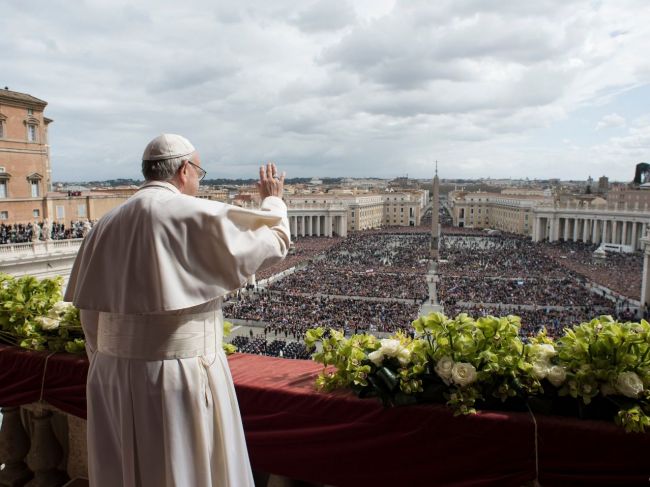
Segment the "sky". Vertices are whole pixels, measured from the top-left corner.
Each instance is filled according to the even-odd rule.
[[[0,28],[4,41],[0,56],[0,85],[47,101],[46,116],[54,120],[49,131],[54,181],[79,181],[140,177],[140,160],[145,144],[159,133],[179,133],[189,138],[198,150],[210,178],[254,178],[260,163],[273,160],[290,177],[431,177],[437,159],[441,178],[554,178],[584,180],[605,175],[611,180],[632,181],[636,163],[650,160],[650,2],[646,0],[488,0],[308,0],[132,1],[110,0],[0,0]]]

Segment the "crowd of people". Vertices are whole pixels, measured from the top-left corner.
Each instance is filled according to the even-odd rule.
[[[426,299],[428,293],[424,275],[410,274],[406,277],[400,273],[378,272],[371,270],[363,272],[333,265],[325,259],[321,259],[272,284],[269,289],[289,294],[309,294],[338,295],[351,296],[407,299],[420,302]]]
[[[542,244],[542,250],[545,255],[564,267],[606,287],[626,297],[636,299],[640,296],[642,281],[643,255],[641,251],[631,253],[607,252],[603,258],[593,255],[598,246],[579,242],[555,242]]]
[[[268,333],[276,331],[300,340],[308,329],[318,327],[341,329],[350,333],[369,331],[392,332],[409,327],[411,323],[418,315],[419,305],[396,302],[389,302],[346,299],[334,299],[326,297],[300,296],[269,292],[257,292],[243,296],[224,305],[223,314],[228,319],[252,320],[265,323]]]
[[[255,276],[257,280],[265,279],[310,260],[326,251],[343,240],[339,237],[331,237],[327,238],[321,237],[297,237],[293,243],[286,258],[278,263],[263,269]]]
[[[309,359],[311,354],[307,350],[304,344],[296,342],[288,342],[284,340],[274,340],[269,343],[266,337],[259,336],[253,337],[237,336],[232,339],[230,343],[237,347],[237,351],[241,353],[247,353],[293,359]]]
[[[537,275],[531,278],[514,279],[502,277],[443,277],[440,282],[439,297],[441,303],[452,305],[459,301],[474,303],[504,303],[508,304],[569,307],[580,306],[612,308],[612,302],[601,294],[592,292],[583,285],[579,280],[570,277],[562,278],[547,278]]]
[[[25,243],[49,240],[59,240],[83,238],[92,227],[93,222],[87,221],[71,221],[68,227],[65,223],[54,223],[50,224],[47,220],[38,222],[4,224],[0,223],[0,245],[5,244],[10,244]]]

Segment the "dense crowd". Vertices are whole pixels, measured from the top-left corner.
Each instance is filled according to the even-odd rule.
[[[229,317],[266,322],[267,332],[300,339],[308,328],[318,326],[333,327],[352,333],[359,331],[393,331],[410,327],[428,293],[425,278],[428,265],[430,235],[426,232],[390,228],[355,233],[346,239],[323,246],[312,246],[308,265],[273,283],[266,291],[250,294],[227,306],[224,312]],[[476,316],[514,314],[522,316],[522,335],[530,335],[545,326],[552,335],[560,334],[565,326],[586,321],[600,314],[617,314],[623,319],[635,319],[635,313],[618,306],[601,291],[589,288],[586,278],[604,284],[603,275],[585,275],[584,268],[592,264],[599,270],[607,269],[624,280],[624,273],[615,271],[620,266],[626,272],[640,274],[640,256],[607,255],[606,264],[592,260],[590,249],[543,243],[533,243],[528,239],[507,235],[490,235],[474,230],[442,234],[440,254],[438,296],[448,316],[453,316],[463,311]],[[335,299],[330,296],[346,296],[350,299]],[[609,276],[610,281],[619,277]]]
[[[570,277],[557,279],[545,278],[538,275],[534,278],[518,279],[483,277],[443,277],[440,282],[439,297],[441,303],[450,305],[460,301],[474,303],[499,303],[527,305],[575,307],[573,306],[604,307],[611,308],[612,302],[601,295],[590,291],[578,280]]]
[[[311,355],[303,344],[296,342],[288,342],[284,340],[273,340],[270,344],[265,337],[258,336],[250,338],[243,336],[237,336],[232,339],[231,343],[237,347],[238,352],[294,359],[309,359]]]
[[[427,298],[428,293],[424,275],[410,274],[406,277],[400,273],[375,272],[371,270],[363,272],[333,265],[323,258],[269,286],[271,290],[283,292],[287,294],[316,294],[373,297],[409,299],[420,302]]]
[[[641,251],[630,253],[606,252],[606,258],[593,256],[597,246],[588,244],[569,242],[557,242],[542,244],[542,250],[545,255],[564,267],[629,298],[638,299],[641,292],[643,261],[643,255]]]
[[[286,258],[281,262],[265,268],[258,272],[256,276],[257,280],[265,279],[279,273],[312,259],[316,256],[326,251],[340,242],[343,238],[337,237],[324,238],[314,237],[299,237],[293,243]]]
[[[386,302],[344,299],[333,299],[325,297],[294,296],[284,294],[263,292],[251,294],[226,304],[223,311],[225,318],[261,321],[265,323],[269,332],[285,333],[297,339],[302,338],[306,330],[319,326],[341,329],[351,333],[363,331],[395,331],[409,326],[418,315],[419,306],[415,304],[407,304],[399,302]]]
[[[0,224],[0,244],[7,244],[24,243],[49,240],[58,240],[83,238],[91,228],[93,222],[83,221],[72,221],[68,227],[63,223],[56,223],[50,224],[45,221],[38,222],[7,224]]]
[[[368,270],[407,273],[423,273],[428,266],[429,250],[429,235],[424,233],[399,233],[377,232],[365,232],[350,235],[333,247],[325,254],[324,259],[330,267],[345,270],[355,270],[364,272]]]

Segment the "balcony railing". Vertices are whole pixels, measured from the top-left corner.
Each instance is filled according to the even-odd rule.
[[[0,245],[0,260],[13,260],[18,258],[40,256],[44,256],[54,254],[75,254],[79,249],[83,239],[67,239],[63,240],[53,240],[33,242],[6,244]]]

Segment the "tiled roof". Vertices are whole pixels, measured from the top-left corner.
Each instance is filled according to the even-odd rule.
[[[0,88],[0,102],[3,100],[10,100],[33,104],[36,104],[44,106],[48,103],[39,99],[28,94],[12,91],[4,88]]]

